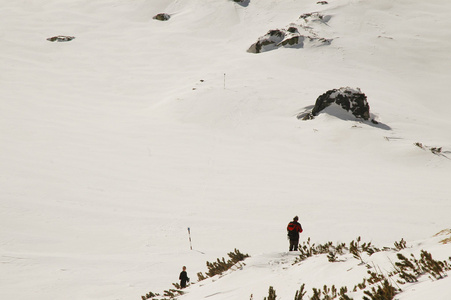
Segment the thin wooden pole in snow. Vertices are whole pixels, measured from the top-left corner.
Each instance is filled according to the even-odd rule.
[[[192,245],[190,232],[190,228],[188,227],[189,240],[190,244],[190,250],[192,250]]]
[[[224,88],[225,90],[226,82],[226,73],[224,73]]]

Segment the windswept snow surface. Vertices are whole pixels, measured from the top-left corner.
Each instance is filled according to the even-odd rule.
[[[451,79],[451,1],[331,0],[328,5],[317,5],[317,1],[251,0],[247,8],[226,0],[96,0],[36,0],[32,1],[0,1],[0,299],[137,299],[149,291],[160,292],[173,286],[183,265],[187,266],[189,276],[196,282],[196,272],[206,272],[205,262],[222,257],[235,248],[252,255],[246,267],[209,284],[192,285],[182,299],[249,299],[251,293],[260,300],[273,284],[281,299],[291,299],[303,281],[308,289],[326,284],[355,285],[356,275],[344,266],[349,263],[331,264],[322,256],[291,268],[295,255],[287,253],[286,224],[297,214],[304,228],[303,240],[310,236],[313,242],[348,242],[359,236],[381,248],[405,238],[417,252],[425,246],[442,260],[451,255],[450,247],[428,238],[450,226],[451,128],[449,90]],[[284,28],[303,14],[318,11],[331,18],[313,29],[319,36],[333,40],[329,46],[294,49],[284,48],[259,54],[246,53],[250,45],[271,29]],[[319,95],[332,88],[358,87],[367,95],[372,113],[380,123],[361,122],[337,110],[327,110],[311,121],[297,120],[296,115],[311,108]],[[451,299],[450,278],[436,281],[425,280],[399,295],[399,299]],[[75,36],[71,42],[50,42],[45,39],[59,35]],[[417,142],[430,147],[442,147],[441,156],[413,145]],[[164,23],[151,18],[162,11],[172,16]],[[187,227],[191,227],[192,251],[189,246]]]

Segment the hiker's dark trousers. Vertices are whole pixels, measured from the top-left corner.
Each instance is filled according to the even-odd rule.
[[[289,251],[297,251],[298,249],[299,242],[299,238],[295,239],[290,239],[290,244]]]

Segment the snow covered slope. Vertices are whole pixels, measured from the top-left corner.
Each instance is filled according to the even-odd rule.
[[[137,299],[147,291],[167,289],[177,279],[182,265],[186,265],[191,278],[205,269],[205,263],[237,248],[265,266],[273,259],[287,257],[286,224],[297,214],[304,228],[303,240],[310,236],[314,242],[348,242],[358,236],[382,247],[402,239],[419,242],[450,226],[451,123],[448,84],[451,80],[451,4],[445,1],[338,0],[322,6],[313,1],[251,0],[246,8],[228,0],[97,0],[35,0],[0,2],[0,85],[0,299]],[[269,30],[283,28],[298,22],[301,15],[317,11],[327,17],[327,23],[309,23],[316,35],[333,40],[329,46],[279,49],[257,54],[247,53],[247,49]],[[360,122],[332,108],[310,121],[297,120],[296,115],[311,108],[318,96],[328,90],[347,86],[361,89],[367,96],[372,113],[380,123]],[[248,298],[251,282],[236,280],[244,289],[233,297]],[[51,42],[46,39],[58,35],[75,36],[71,42]],[[255,295],[264,295],[271,280],[261,281]],[[153,15],[164,12],[172,16],[165,22],[154,20]],[[189,250],[187,227],[191,227],[194,251]],[[227,286],[217,283],[211,293],[223,293]],[[412,290],[402,299],[421,299]],[[442,147],[441,153],[433,154],[427,147]],[[440,245],[441,256],[450,249]],[[285,295],[294,296],[290,286]],[[321,275],[315,283],[320,288]]]

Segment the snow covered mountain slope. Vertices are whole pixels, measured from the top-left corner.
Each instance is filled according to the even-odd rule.
[[[176,281],[182,265],[187,265],[190,276],[205,270],[205,261],[211,261],[236,248],[264,261],[287,256],[286,224],[297,214],[304,228],[303,239],[310,237],[316,242],[347,242],[359,236],[382,247],[402,239],[418,242],[450,227],[451,121],[449,117],[448,84],[451,80],[450,3],[443,1],[336,0],[324,6],[312,1],[251,0],[245,7],[228,0],[98,0],[38,0],[34,1],[3,1],[0,5],[0,106],[0,299],[136,299],[149,290],[163,290]],[[315,22],[307,24],[316,35],[333,40],[329,46],[285,47],[255,55],[246,50],[270,30],[289,27],[291,23],[300,23],[299,16],[316,11],[327,17],[327,23]],[[311,121],[297,120],[296,115],[312,108],[317,97],[328,90],[347,86],[361,89],[367,96],[371,111],[380,124],[359,121],[340,111],[329,109]],[[60,35],[76,37],[70,42],[51,42],[46,39]],[[245,290],[238,297],[249,298],[248,280],[235,280]],[[152,16],[164,12],[172,17],[163,23]],[[194,251],[189,250],[187,227],[191,228]],[[229,288],[217,282],[211,294]],[[268,280],[253,294],[266,293]],[[412,290],[402,299],[419,299]],[[448,295],[437,294],[435,299],[449,299]],[[440,256],[450,249],[440,245]],[[292,296],[291,285],[285,295]],[[432,154],[431,147],[442,149]]]

